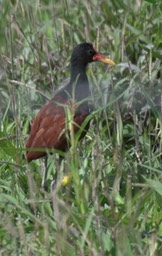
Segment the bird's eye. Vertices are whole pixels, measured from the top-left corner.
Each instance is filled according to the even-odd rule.
[[[94,53],[93,49],[89,49],[88,52],[89,55],[93,55]]]

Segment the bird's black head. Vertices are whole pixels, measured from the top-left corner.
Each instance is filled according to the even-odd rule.
[[[93,58],[96,53],[95,49],[94,49],[92,44],[90,43],[80,43],[82,44],[78,44],[74,49],[72,54],[71,61],[72,66],[79,66],[83,67],[87,66],[88,63],[93,62]]]
[[[71,59],[71,66],[73,67],[77,67],[82,68],[86,67],[88,63],[90,63],[94,61],[100,61],[106,63],[110,65],[115,65],[114,61],[111,60],[101,54],[97,52],[96,51],[91,43],[83,43],[79,44],[74,48]]]

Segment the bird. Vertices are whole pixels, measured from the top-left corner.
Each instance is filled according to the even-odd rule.
[[[79,44],[75,46],[71,56],[70,64],[71,70],[71,74],[69,83],[55,94],[40,110],[34,120],[32,124],[29,136],[26,143],[26,160],[30,162],[48,155],[51,150],[53,149],[65,152],[69,149],[70,143],[67,135],[69,131],[68,132],[67,119],[67,108],[73,112],[73,130],[76,135],[84,121],[91,112],[90,104],[89,104],[88,100],[90,96],[90,91],[88,79],[86,72],[88,63],[99,61],[114,66],[115,62],[96,51],[91,43],[84,42]],[[84,137],[89,127],[89,122],[87,122],[84,128],[80,134],[80,139]]]

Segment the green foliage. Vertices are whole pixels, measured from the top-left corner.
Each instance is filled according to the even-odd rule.
[[[161,238],[162,234],[162,205],[161,201],[162,191],[162,120],[161,116],[162,80],[161,62],[162,58],[161,48],[162,6],[161,0],[87,1],[34,1],[28,0],[6,1],[2,0],[0,4],[1,13],[0,32],[1,47],[0,52],[0,229],[0,255],[7,255],[158,255],[162,254]],[[84,41],[90,41],[95,45],[96,49],[113,59],[118,65],[114,68],[108,68],[104,64],[96,63],[89,66],[88,75],[91,82],[92,103],[95,107],[94,113],[85,120],[82,129],[92,119],[90,130],[83,141],[78,142],[78,137],[74,138],[72,131],[70,139],[72,146],[61,165],[58,160],[58,153],[49,157],[47,183],[50,187],[53,176],[57,171],[58,177],[54,189],[54,193],[45,193],[41,187],[41,179],[44,168],[42,164],[43,160],[36,160],[28,165],[23,157],[25,150],[25,143],[30,127],[30,123],[42,105],[53,94],[58,84],[70,75],[69,70],[70,55],[74,45]],[[66,186],[62,186],[62,179],[65,173],[71,173],[71,182]]]

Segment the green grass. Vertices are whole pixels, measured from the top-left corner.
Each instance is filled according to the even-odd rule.
[[[162,25],[162,5],[161,0],[135,1],[123,0],[111,1],[24,1],[7,1],[3,0],[0,4],[1,8],[0,37],[1,44],[0,51],[0,204],[0,255],[109,255],[113,256],[148,255],[162,255],[162,205],[161,201],[162,191],[162,107],[161,103],[162,91],[161,51],[162,43],[161,29]],[[51,97],[58,84],[70,75],[69,70],[69,62],[72,49],[76,44],[85,41],[92,42],[98,50],[114,60],[119,65],[114,68],[108,68],[105,64],[95,63],[90,65],[88,71],[92,95],[91,100],[95,107],[91,117],[91,126],[88,133],[84,139],[78,143],[72,139],[72,149],[66,154],[65,159],[60,166],[57,153],[48,158],[48,172],[47,182],[49,186],[55,172],[58,171],[58,180],[53,194],[45,193],[41,187],[41,182],[43,167],[43,160],[36,160],[29,164],[22,157],[25,152],[25,144],[29,131],[30,123],[46,100]],[[66,186],[62,186],[61,181],[65,171],[73,176],[71,182]]]

